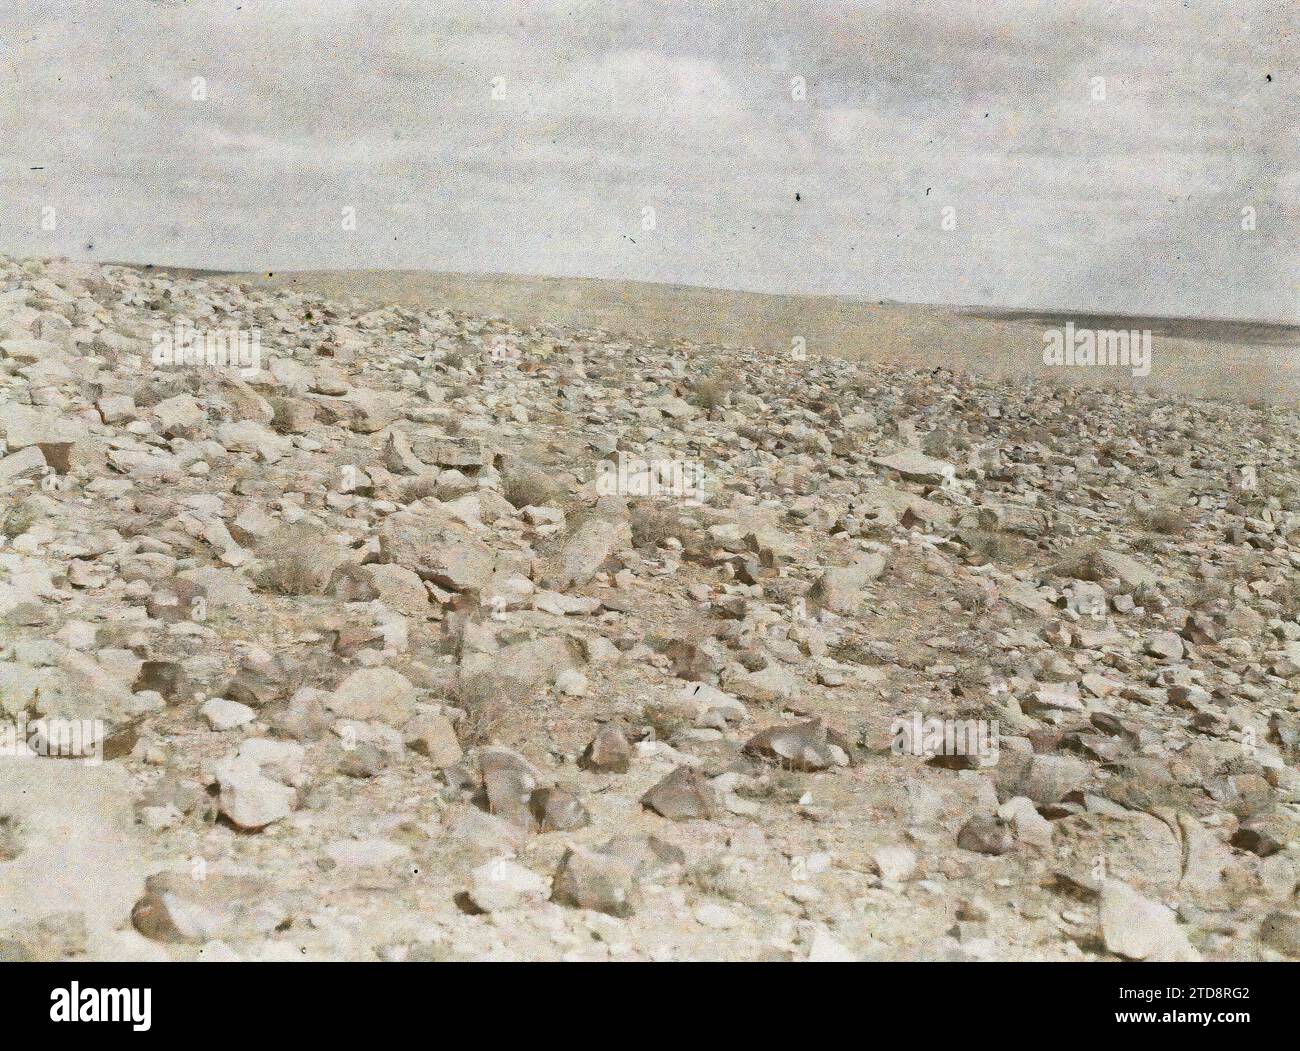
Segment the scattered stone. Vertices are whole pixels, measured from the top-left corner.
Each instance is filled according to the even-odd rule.
[[[340,717],[364,721],[377,720],[396,727],[405,723],[414,715],[415,696],[413,684],[405,677],[391,668],[362,668],[345,679],[325,701],[325,707]]]
[[[860,961],[860,957],[854,953],[824,929],[819,929],[814,935],[807,956],[807,962],[818,963],[826,962],[835,963],[854,963]]]
[[[883,879],[896,883],[905,882],[913,877],[918,867],[918,859],[914,850],[905,846],[878,847],[871,855],[876,868]]]
[[[957,839],[957,845],[962,849],[978,853],[997,856],[1010,852],[1014,847],[1014,838],[1011,828],[1001,819],[992,815],[977,815],[967,821],[960,830]]]
[[[865,597],[864,590],[867,584],[880,578],[885,568],[885,558],[876,554],[869,554],[851,566],[830,568],[824,571],[812,588],[808,596],[811,601],[837,614],[847,615],[857,612]]]
[[[1109,951],[1131,960],[1187,961],[1199,959],[1171,910],[1144,897],[1131,887],[1119,880],[1107,879],[1101,884],[1100,919],[1103,938]]]
[[[948,462],[931,457],[912,449],[906,449],[898,452],[872,458],[872,464],[897,473],[909,481],[932,485],[941,485],[948,479],[955,478],[956,466]]]
[[[258,763],[249,759],[236,757],[222,762],[216,766],[216,776],[220,791],[220,812],[237,827],[244,830],[259,830],[290,815],[296,801],[296,792],[291,788],[264,775]]]
[[[855,958],[844,903],[906,895],[912,921],[872,923],[872,955],[1077,957],[1099,946],[1092,906],[1101,897],[1102,943],[1124,958],[1184,957],[1190,930],[1208,958],[1295,957],[1295,801],[1300,798],[1300,628],[1294,595],[1300,556],[1294,407],[1170,397],[1158,390],[1031,383],[820,354],[796,362],[786,353],[467,315],[440,302],[384,306],[256,280],[0,256],[0,492],[0,751],[0,858],[0,957],[38,960],[155,957],[692,956]],[[257,372],[149,360],[150,339],[182,318],[266,334]],[[892,719],[938,724],[942,755],[895,756]],[[100,767],[60,754],[52,727],[80,723]],[[146,857],[209,859],[205,880],[177,868],[144,881]],[[996,736],[991,755],[944,734],[976,722]],[[830,724],[855,713],[867,764]],[[542,904],[547,899],[616,916],[643,913],[628,926]],[[725,872],[705,863],[727,845]],[[1097,881],[1097,857],[1119,889]]]
[[[588,746],[583,756],[583,763],[587,768],[602,772],[625,774],[630,768],[632,752],[627,738],[615,726],[607,725],[601,728]]]
[[[641,798],[642,805],[664,817],[674,821],[712,818],[717,811],[717,800],[713,789],[707,778],[698,770],[692,767],[682,766],[674,770],[644,794]]]
[[[574,792],[561,788],[543,788],[533,791],[529,801],[530,809],[540,832],[570,831],[590,824],[590,816],[580,798]]]
[[[583,909],[589,909],[617,917],[627,917],[633,913],[638,898],[635,868],[626,861],[610,854],[594,852],[581,847],[573,847],[566,851],[553,878],[552,899],[561,904]]]
[[[199,944],[214,940],[236,942],[268,935],[285,917],[285,910],[275,900],[270,881],[262,876],[201,871],[198,875],[191,871],[165,871],[150,876],[145,884],[145,893],[131,910],[132,923],[141,934],[156,941]]]
[[[527,868],[508,859],[498,858],[481,865],[471,873],[471,884],[468,894],[471,903],[481,912],[501,912],[534,905],[546,900],[549,888],[547,880]]]
[[[442,714],[428,713],[415,715],[403,728],[405,740],[409,747],[418,754],[428,757],[436,767],[449,767],[462,760],[463,752],[451,720]]]
[[[241,703],[220,698],[212,698],[205,702],[200,711],[214,731],[220,732],[239,728],[252,721],[256,714],[253,709]]]
[[[481,749],[477,756],[489,812],[527,829],[535,828],[535,822],[530,805],[533,794],[538,788],[541,775],[528,761],[518,754],[507,749],[494,747]]]
[[[775,762],[792,770],[813,771],[849,765],[850,744],[843,736],[826,728],[820,720],[812,720],[808,722],[770,728],[755,735],[744,746],[744,752]]]

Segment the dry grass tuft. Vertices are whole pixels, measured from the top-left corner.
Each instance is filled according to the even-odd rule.
[[[681,540],[684,532],[676,509],[669,501],[650,499],[643,499],[636,502],[630,510],[630,522],[634,547],[654,548],[671,536]]]
[[[517,509],[529,506],[539,507],[544,506],[555,507],[562,495],[561,486],[539,470],[522,470],[513,472],[505,476],[502,481],[502,494],[507,501]]]
[[[1184,510],[1171,504],[1161,504],[1135,510],[1135,521],[1138,527],[1148,532],[1166,536],[1182,536],[1189,530],[1190,523]]]
[[[282,527],[267,535],[257,546],[257,555],[263,565],[258,577],[258,583],[263,589],[278,594],[294,596],[317,595],[323,592],[334,567],[330,559],[322,557],[322,548],[330,543],[325,531],[317,526],[305,523]]]
[[[706,377],[695,381],[692,387],[693,400],[696,405],[708,411],[712,411],[726,405],[729,399],[731,388],[730,384],[720,379],[712,377]]]
[[[8,509],[0,522],[0,535],[11,541],[29,530],[36,522],[39,516],[36,510],[32,505],[25,503],[20,503]]]

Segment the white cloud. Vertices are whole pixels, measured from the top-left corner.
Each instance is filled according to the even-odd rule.
[[[48,0],[0,9],[0,37],[10,43],[0,70],[0,126],[13,133],[0,163],[1,249],[251,268],[382,266],[611,276],[782,291],[826,291],[906,299],[1292,318],[1297,251],[1293,130],[1300,116],[1281,6],[1262,0],[1193,9],[1173,0],[1128,7],[1097,0],[1028,7],[1019,0],[961,0],[910,8],[889,1],[667,5],[657,0],[494,3],[321,0],[164,3],[128,0],[76,9]],[[66,218],[53,236],[39,229],[40,207],[54,202]],[[336,220],[343,204],[358,208],[358,230],[345,235]],[[1258,230],[1239,229],[1243,205],[1257,208]],[[657,230],[640,230],[642,207],[656,208]],[[791,98],[790,77],[806,78],[808,99]],[[208,100],[190,98],[194,76],[207,78]],[[943,206],[956,208],[957,230],[939,228]],[[1090,97],[1091,77],[1106,77],[1106,100]]]

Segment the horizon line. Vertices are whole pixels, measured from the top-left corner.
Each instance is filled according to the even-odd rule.
[[[498,271],[463,271],[408,267],[290,268],[267,270],[249,270],[164,263],[90,259],[67,256],[35,257],[30,258],[63,258],[75,262],[143,269],[182,271],[216,276],[257,278],[281,275],[343,274],[404,274],[467,278],[500,278],[522,280],[576,281],[603,284],[629,284],[714,293],[730,293],[768,298],[821,299],[865,306],[937,308],[957,312],[993,312],[1018,314],[1027,316],[1064,315],[1159,321],[1191,321],[1259,325],[1283,328],[1300,328],[1300,319],[1264,318],[1217,315],[1178,314],[1139,314],[1105,308],[1079,308],[1055,306],[1016,306],[994,303],[957,303],[905,300],[859,294],[820,292],[774,292],[751,289],[631,278],[601,277],[567,274],[545,274]]]

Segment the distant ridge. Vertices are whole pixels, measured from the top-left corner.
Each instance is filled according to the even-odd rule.
[[[722,287],[613,278],[535,275],[496,272],[467,272],[412,269],[381,269],[241,271],[215,268],[202,268],[122,261],[106,261],[102,264],[200,278],[219,278],[233,280],[280,280],[353,277],[362,280],[389,277],[467,281],[562,282],[588,285],[635,286],[669,291],[783,299],[835,301],[856,306],[939,309],[982,319],[1049,323],[1064,319],[1095,328],[1148,328],[1155,333],[1181,338],[1197,338],[1196,325],[1229,325],[1223,331],[1270,343],[1276,338],[1300,335],[1300,324],[1274,319],[1247,319],[1222,316],[1145,315],[1095,312],[1071,308],[1045,306],[1024,308],[914,301],[864,295],[765,292]]]
[[[663,341],[687,340],[709,353],[750,346],[781,354],[803,346],[810,358],[827,355],[904,367],[949,369],[1006,378],[1080,386],[1122,386],[1232,400],[1269,400],[1300,406],[1300,326],[1260,320],[1143,317],[1079,311],[882,302],[841,296],[783,295],[607,279],[442,273],[429,271],[279,271],[267,274],[119,262],[138,270],[236,281],[253,286],[299,290],[341,300],[503,318],[520,327],[555,325],[574,331],[600,330],[616,338],[625,333]],[[1079,329],[1150,329],[1153,345],[1151,376],[1137,377],[1118,369],[1050,367],[1042,363],[1044,329],[1072,323]]]

